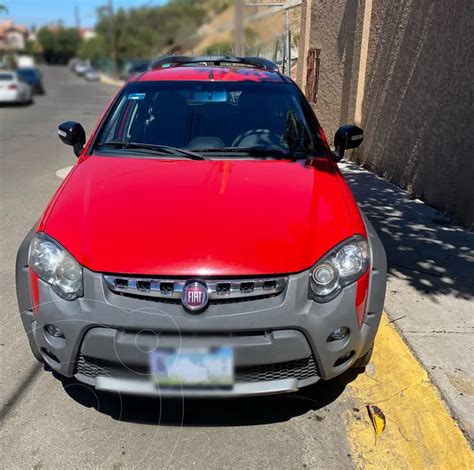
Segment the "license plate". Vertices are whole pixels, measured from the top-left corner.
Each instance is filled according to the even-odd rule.
[[[233,348],[225,346],[211,348],[186,348],[178,350],[166,348],[159,348],[150,354],[150,364],[152,379],[157,386],[164,387],[194,387],[201,388],[224,387],[232,387],[234,380],[234,365]]]

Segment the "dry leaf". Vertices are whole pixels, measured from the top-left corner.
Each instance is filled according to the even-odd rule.
[[[375,431],[376,435],[381,434],[384,430],[386,426],[386,419],[384,414],[381,409],[376,406],[371,405],[367,405],[367,410]]]

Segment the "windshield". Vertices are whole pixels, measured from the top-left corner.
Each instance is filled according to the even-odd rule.
[[[130,154],[131,143],[135,149],[138,144],[172,147],[202,153],[207,157],[219,154],[262,156],[279,153],[283,155],[291,153],[292,157],[327,154],[318,131],[316,121],[294,85],[286,83],[226,82],[196,82],[192,81],[166,82],[150,82],[137,82],[127,85],[106,119],[96,142],[95,149],[105,149],[109,152]]]

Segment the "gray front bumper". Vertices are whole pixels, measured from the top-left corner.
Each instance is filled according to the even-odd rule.
[[[212,304],[200,315],[187,313],[180,304],[165,303],[117,295],[106,287],[101,274],[84,269],[84,297],[72,302],[62,300],[43,281],[39,282],[40,307],[37,319],[33,314],[29,294],[27,262],[28,236],[20,249],[17,261],[17,291],[22,320],[32,348],[57,372],[68,377],[73,376],[102,390],[139,394],[211,396],[227,396],[252,395],[291,392],[322,379],[331,379],[348,369],[372,344],[379,324],[385,294],[386,262],[384,250],[372,227],[367,224],[372,255],[369,290],[365,319],[359,328],[355,307],[356,285],[348,286],[333,300],[325,304],[318,304],[308,299],[308,271],[289,276],[285,290],[279,295],[263,299],[223,304]],[[236,369],[247,371],[268,369],[272,373],[254,376],[244,373],[231,390],[191,390],[157,389],[151,382],[148,372],[148,352],[157,344],[178,347],[197,345],[231,345],[235,352]],[[350,328],[350,335],[341,341],[326,341],[333,330],[343,326]],[[52,338],[43,327],[52,322],[64,332],[65,338]],[[349,351],[355,351],[349,360],[335,365],[340,357]],[[293,365],[296,372],[292,375]]]

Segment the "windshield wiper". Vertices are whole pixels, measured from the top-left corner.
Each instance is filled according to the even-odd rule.
[[[199,152],[210,153],[241,153],[252,156],[275,158],[287,158],[293,160],[301,158],[310,158],[309,154],[298,151],[291,151],[276,149],[261,147],[224,147],[220,148],[209,148],[199,149],[198,148]]]
[[[153,151],[151,152],[156,153],[174,155],[178,154],[185,157],[195,160],[206,160],[202,155],[183,149],[175,147],[163,145],[142,143],[136,142],[113,141],[101,142],[96,146],[117,148],[124,149],[131,149]]]

